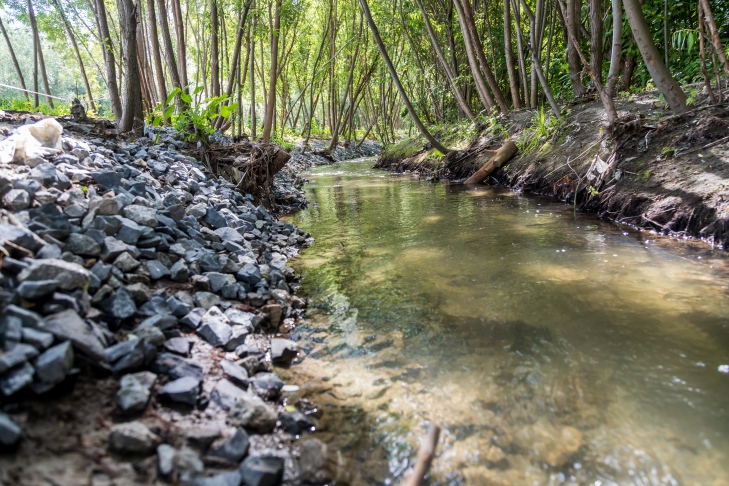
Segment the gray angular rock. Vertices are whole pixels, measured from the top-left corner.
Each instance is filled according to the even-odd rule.
[[[55,280],[59,282],[59,288],[68,291],[86,287],[89,283],[90,278],[88,270],[77,264],[58,259],[44,259],[42,260],[35,260],[30,267],[24,270],[19,274],[18,279],[21,282],[27,281],[31,282],[36,281]]]
[[[238,384],[244,388],[247,388],[248,384],[248,380],[249,376],[246,369],[230,361],[226,360],[221,360],[220,365],[225,375],[232,381]]]
[[[134,258],[127,252],[123,252],[114,260],[113,265],[120,269],[123,273],[129,273],[135,270],[140,266],[140,262]]]
[[[337,473],[335,465],[339,463],[335,457],[330,457],[331,454],[327,445],[318,439],[314,438],[306,440],[302,443],[298,463],[301,480],[309,484],[326,484],[333,483],[336,479]]]
[[[221,301],[219,296],[209,292],[204,292],[196,292],[195,297],[195,305],[202,308],[207,309],[211,309],[212,307],[220,305]]]
[[[283,430],[292,435],[299,436],[305,433],[311,433],[316,425],[310,417],[298,411],[290,412],[286,411],[279,414],[279,421]]]
[[[206,311],[202,308],[194,308],[180,320],[180,324],[186,328],[192,331],[196,330],[199,326]]]
[[[270,456],[250,456],[242,462],[239,470],[243,479],[243,483],[247,486],[276,486],[280,485],[283,478],[284,466],[284,459],[280,457]]]
[[[123,209],[124,216],[138,224],[143,226],[156,227],[159,223],[156,217],[157,213],[156,209],[138,205],[129,205]]]
[[[293,360],[298,355],[299,347],[297,343],[290,340],[278,338],[273,338],[271,341],[271,359],[272,363],[286,366],[290,365]]]
[[[189,481],[186,486],[241,486],[242,482],[242,478],[241,474],[238,470],[221,473],[210,477],[201,477],[195,478]]]
[[[165,301],[170,309],[171,314],[177,317],[184,317],[192,310],[193,306],[187,303],[180,300],[173,296],[171,296]]]
[[[6,246],[6,242],[8,242],[15,246],[24,248],[34,252],[46,244],[46,243],[32,232],[24,228],[10,224],[0,223],[0,246]],[[12,247],[8,248],[9,253],[12,252]]]
[[[150,278],[153,280],[158,280],[170,276],[170,270],[163,264],[158,260],[150,260],[145,263],[150,274]]]
[[[227,222],[221,213],[211,208],[207,208],[205,216],[204,221],[213,227],[217,229],[223,228],[228,226]]]
[[[190,376],[186,376],[167,383],[159,393],[160,398],[166,399],[174,402],[192,406],[196,405],[201,383],[200,380]]]
[[[103,310],[112,317],[118,319],[126,319],[134,315],[137,311],[137,307],[130,293],[123,287],[115,291],[113,295],[104,300],[100,305]]]
[[[10,396],[18,392],[31,385],[33,381],[34,370],[31,364],[26,361],[24,364],[9,371],[0,378],[0,392],[6,396]]]
[[[49,332],[61,340],[67,340],[72,342],[76,350],[92,358],[99,360],[104,360],[104,346],[96,335],[93,330],[78,314],[75,310],[70,309],[51,315],[46,318],[45,325],[41,330]]]
[[[37,349],[33,346],[28,344],[15,344],[12,348],[7,351],[0,354],[0,374],[4,373],[9,370],[35,357],[39,354]]]
[[[236,279],[243,282],[247,283],[252,286],[256,286],[262,279],[262,277],[258,266],[251,263],[247,263],[240,269],[236,275]]]
[[[245,391],[227,379],[223,379],[217,382],[211,394],[211,400],[224,410],[230,410],[239,398],[243,397],[246,393]]]
[[[186,282],[190,277],[190,273],[189,269],[184,260],[180,259],[170,268],[170,277],[172,281],[179,282]]]
[[[44,350],[53,344],[54,338],[52,334],[27,327],[22,329],[22,340],[40,350]]]
[[[228,227],[224,227],[214,230],[214,234],[215,234],[224,242],[229,242],[241,244],[244,244],[246,240],[238,231],[232,228]]]
[[[28,192],[22,189],[13,189],[8,191],[3,198],[4,205],[14,211],[19,211],[25,209],[29,207],[31,198]]]
[[[215,293],[218,293],[226,285],[232,284],[236,281],[233,275],[226,274],[218,272],[208,272],[204,274],[209,280],[210,286],[210,290]]]
[[[157,462],[158,472],[164,477],[170,476],[174,469],[174,461],[176,453],[176,449],[168,444],[160,444],[157,448]]]
[[[272,431],[276,424],[277,419],[277,415],[274,409],[267,404],[259,397],[247,392],[245,392],[238,397],[228,412],[228,421],[232,426],[243,427],[252,432],[265,433]]]
[[[196,361],[178,356],[170,353],[160,353],[155,358],[150,367],[153,372],[166,375],[173,379],[189,376],[195,378],[201,382],[203,378],[203,367]]]
[[[21,439],[23,434],[22,429],[6,414],[0,412],[0,447],[7,448],[15,446]]]
[[[139,412],[145,409],[151,394],[150,390],[156,380],[156,375],[149,372],[142,372],[125,375],[120,381],[121,386],[116,396],[116,403],[118,408],[125,413]]]
[[[63,382],[73,365],[74,355],[71,341],[67,341],[50,348],[41,354],[34,362],[36,380],[47,385],[55,385]]]
[[[117,424],[112,427],[109,439],[109,447],[111,451],[122,454],[139,455],[148,455],[154,452],[156,447],[161,441],[157,435],[150,431],[148,427],[141,422],[136,421],[132,422]]]
[[[101,252],[101,247],[92,237],[77,233],[72,233],[67,239],[63,247],[63,251],[67,251],[77,255],[92,257],[99,256]]]
[[[238,463],[244,458],[248,451],[249,447],[249,437],[244,428],[237,428],[234,434],[218,448],[214,450],[210,453],[210,456],[233,463]]]
[[[119,187],[122,178],[122,174],[114,171],[105,170],[98,172],[92,174],[93,180],[98,184],[105,190],[111,190]]]
[[[171,315],[158,314],[144,320],[140,324],[137,329],[141,329],[149,327],[155,327],[163,331],[173,328],[177,323],[177,318]]]
[[[16,292],[23,298],[27,300],[36,300],[48,296],[57,290],[59,286],[59,282],[56,280],[41,280],[37,281],[24,281],[16,288]]]
[[[249,382],[252,386],[254,391],[259,395],[265,398],[273,398],[278,396],[285,383],[274,373],[264,372],[260,372],[249,378]]]
[[[175,337],[166,341],[164,344],[165,349],[171,352],[182,356],[186,356],[190,353],[191,343],[188,339],[181,337]]]
[[[142,234],[142,230],[140,226],[135,222],[127,218],[121,218],[121,223],[119,229],[116,234],[116,238],[121,241],[127,244],[131,245],[135,245],[139,239]]]
[[[230,339],[232,335],[232,328],[227,324],[221,321],[215,320],[210,320],[206,322],[203,322],[196,332],[199,335],[209,343],[216,347],[224,347]]]

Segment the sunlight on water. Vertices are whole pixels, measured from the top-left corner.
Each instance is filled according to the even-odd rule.
[[[317,242],[294,262],[309,300],[308,325],[296,331],[309,339],[308,357],[292,374],[305,381],[307,376],[327,376],[325,384],[303,387],[303,394],[326,410],[318,433],[352,459],[352,483],[388,482],[405,471],[430,420],[440,423],[445,430],[432,472],[434,484],[729,484],[729,258],[700,244],[665,239],[572,213],[571,208],[545,198],[522,197],[499,188],[430,184],[369,169],[370,159],[316,168],[306,189],[311,206],[289,220],[312,234]]]

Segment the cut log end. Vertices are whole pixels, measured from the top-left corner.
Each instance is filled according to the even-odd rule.
[[[489,161],[464,182],[466,184],[477,184],[482,182],[488,178],[496,169],[506,164],[519,151],[515,143],[511,141],[508,141],[497,150]]]

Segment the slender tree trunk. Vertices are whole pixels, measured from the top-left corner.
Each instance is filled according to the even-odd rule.
[[[0,29],[4,37],[17,75],[21,86],[25,90],[23,94],[28,102],[30,98],[21,69],[10,40],[9,36],[1,19],[0,20]]]
[[[624,92],[629,90],[631,86],[633,76],[637,63],[636,57],[629,52],[625,57],[622,64],[622,75],[619,84],[619,91]]]
[[[463,34],[464,45],[466,52],[469,66],[480,98],[483,105],[488,112],[495,106],[495,102],[489,91],[485,81],[480,71],[474,45],[470,36],[468,28],[466,24],[465,15],[463,8],[459,0],[452,0],[456,10],[458,19],[461,30]]]
[[[122,39],[122,51],[123,63],[126,68],[124,76],[124,95],[122,116],[117,127],[120,133],[128,132],[143,126],[143,112],[141,92],[139,64],[137,54],[137,23],[138,13],[133,0],[117,0],[117,6],[119,14],[120,32]]]
[[[702,10],[704,17],[704,24],[708,26],[714,48],[724,69],[724,70],[729,81],[729,63],[726,54],[722,45],[718,30],[711,10],[709,5],[708,0],[698,0],[701,2]]]
[[[179,76],[181,84],[184,88],[188,85],[187,64],[185,33],[185,27],[183,24],[180,0],[171,0],[173,16],[175,27],[177,46]]]
[[[36,17],[31,0],[27,0],[28,13],[33,33],[37,48],[38,59],[39,63],[47,101],[50,107],[54,109],[54,104],[49,85],[49,83],[40,38]]]
[[[110,103],[115,120],[119,123],[122,118],[122,106],[117,82],[116,63],[114,52],[109,31],[107,15],[104,0],[95,0],[96,12],[97,21],[99,25],[99,33],[102,40],[103,48],[105,55],[105,62],[107,70],[107,86],[110,98]]]
[[[34,58],[33,75],[34,105],[36,109],[39,107],[39,95],[40,87],[39,89],[38,68],[38,44],[37,39],[34,34],[33,39],[33,56]]]
[[[270,36],[270,49],[271,63],[269,76],[268,101],[266,105],[266,113],[264,118],[263,131],[263,138],[264,142],[270,142],[273,123],[276,112],[276,86],[278,75],[278,53],[281,17],[280,16],[281,0],[274,0],[274,6],[273,29]]]
[[[611,0],[612,8],[612,19],[613,23],[611,57],[610,65],[606,87],[608,96],[614,97],[620,71],[622,52],[622,5],[621,0]]]
[[[165,103],[167,96],[167,92],[164,72],[162,63],[161,54],[157,30],[157,23],[154,0],[147,0],[148,24],[148,35],[150,40],[152,57],[154,65],[154,72],[156,79],[157,92],[159,97],[160,102]]]
[[[518,78],[515,69],[515,61],[512,46],[511,24],[511,20],[509,0],[503,0],[504,32],[504,38],[505,58],[511,93],[514,109],[518,110],[522,108],[521,102],[519,96]]]
[[[88,78],[78,46],[77,42],[64,11],[59,0],[54,0],[54,4],[58,13],[61,18],[64,28],[68,37],[72,44],[86,90],[89,102],[90,105],[93,111],[97,111],[95,105]]]
[[[257,126],[256,113],[255,73],[255,68],[254,64],[255,60],[255,40],[253,36],[255,30],[256,16],[252,16],[250,31],[249,45],[250,55],[249,53],[250,69],[250,87],[251,103],[250,107],[251,125],[251,135],[254,141],[256,138]],[[252,0],[252,8],[255,9],[255,0]]]
[[[602,71],[603,57],[602,40],[603,34],[601,0],[589,0],[590,22],[591,26],[590,39],[590,58],[591,68],[596,77],[602,82]]]
[[[580,17],[580,10],[581,2],[578,0],[567,0],[566,13],[564,16],[566,30],[571,30],[575,32],[574,41],[568,37],[567,46],[567,54],[569,70],[574,92],[576,97],[584,96],[586,90],[581,75],[581,68],[579,56],[576,49],[579,48],[580,36],[579,24],[581,24]]]
[[[450,86],[459,107],[460,111],[464,113],[468,119],[473,120],[474,116],[471,110],[458,87],[455,81],[455,77],[449,66],[443,53],[430,23],[429,18],[421,0],[416,0],[417,3],[423,17],[426,29],[432,46],[445,73]]]
[[[384,61],[397,88],[401,98],[415,124],[423,135],[432,145],[435,148],[444,154],[451,152],[438,142],[430,133],[423,124],[417,115],[401,83],[398,75],[390,59],[383,42],[380,36],[379,31],[372,17],[366,0],[360,0],[363,12]]]
[[[180,77],[168,23],[167,18],[167,9],[165,4],[165,0],[157,0],[157,4],[159,13],[159,25],[163,41],[164,49],[164,53],[167,61],[168,69],[173,88],[182,88],[182,83]],[[183,103],[178,95],[176,98],[179,106]],[[104,0],[96,0],[97,2]]]
[[[705,42],[704,39],[705,32],[704,19],[701,0],[698,3],[698,33],[700,50],[699,48],[701,63],[701,69],[710,102],[713,104],[717,101],[712,89],[710,76],[707,69],[706,64]],[[722,86],[717,86],[720,91]]]
[[[467,31],[472,41],[473,47],[489,86],[497,102],[502,113],[507,114],[510,110],[507,102],[497,82],[485,56],[482,44],[477,33],[475,21],[469,0],[453,0],[461,3],[464,15],[464,20],[467,26]],[[543,0],[538,0],[538,2],[543,2]]]
[[[642,8],[638,0],[624,0],[624,6],[633,35],[650,74],[657,87],[673,111],[680,113],[686,112],[686,96],[680,86],[672,76],[664,63],[654,42],[648,25],[643,14]]]
[[[211,31],[211,82],[212,96],[215,97],[220,96],[221,92],[220,85],[219,54],[219,25],[217,0],[211,0],[210,5]]]
[[[512,0],[512,8],[514,12],[514,19],[517,30],[517,39],[518,63],[521,82],[524,105],[528,107],[530,100],[530,92],[527,84],[526,63],[524,56],[524,45],[523,33],[520,27],[521,17],[520,9],[518,3]]]

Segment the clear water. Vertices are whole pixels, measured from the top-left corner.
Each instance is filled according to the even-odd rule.
[[[317,240],[293,264],[303,276],[302,291],[310,300],[307,325],[297,331],[313,342],[297,374],[327,377],[324,385],[310,387],[310,398],[324,408],[320,435],[340,448],[351,460],[349,482],[389,483],[401,475],[431,420],[444,429],[430,484],[729,484],[729,260],[725,252],[699,244],[667,239],[604,222],[547,198],[525,197],[498,188],[432,184],[371,169],[371,158],[314,169],[306,188],[310,208],[289,218]]]

